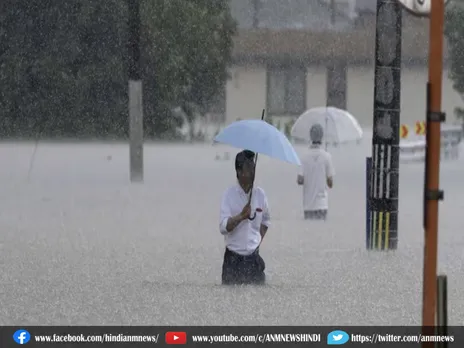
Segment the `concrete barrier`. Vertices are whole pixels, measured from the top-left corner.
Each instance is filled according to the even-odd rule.
[[[462,139],[463,134],[463,130],[461,126],[457,125],[443,125],[442,128],[441,135],[442,157],[445,159],[459,159],[460,146],[459,145]]]
[[[400,141],[400,162],[423,162],[425,159],[425,147],[426,143],[424,138],[424,140],[409,141]]]
[[[460,143],[462,139],[462,127],[453,125],[443,125],[441,132],[441,158],[447,160],[454,160],[459,158],[460,148]],[[400,162],[421,162],[425,160],[425,150],[426,140],[425,135],[421,137],[417,137],[413,140],[404,140],[400,142]]]

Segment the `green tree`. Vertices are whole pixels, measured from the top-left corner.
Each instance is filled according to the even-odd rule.
[[[118,0],[98,2],[64,0],[60,2],[34,0],[26,1],[22,0],[2,2],[0,28],[2,47],[0,51],[0,106],[2,114],[0,131],[2,135],[21,136],[32,136],[38,134],[46,134],[50,136],[76,136],[112,133],[119,125],[124,126],[127,117],[121,117],[127,110],[125,74],[122,49],[126,29],[120,24],[120,13],[124,8]]]
[[[128,126],[127,95],[127,2],[123,0],[3,0],[0,4],[0,136],[33,136],[37,135],[94,137],[109,136],[115,137],[127,136]],[[172,135],[178,123],[172,113],[173,108],[191,103],[200,108],[205,106],[226,78],[226,67],[230,59],[231,39],[234,30],[226,0],[209,1],[205,0],[142,0],[142,56],[143,66],[145,135],[150,136]]]
[[[228,0],[197,0],[193,1],[179,0],[145,1],[144,21],[147,25],[147,31],[146,37],[151,40],[148,44],[147,58],[154,62],[154,69],[149,66],[146,67],[146,75],[152,76],[158,87],[162,86],[164,93],[161,99],[167,101],[173,106],[178,106],[182,108],[193,132],[192,123],[196,116],[205,114],[219,92],[224,86],[228,77],[227,70],[231,57],[232,37],[237,27],[229,12]]]
[[[445,33],[448,43],[450,58],[450,67],[449,76],[453,83],[453,87],[464,101],[464,20],[464,7],[451,4],[449,7],[446,13],[445,29]],[[464,124],[464,109],[458,106],[455,110],[456,115]]]

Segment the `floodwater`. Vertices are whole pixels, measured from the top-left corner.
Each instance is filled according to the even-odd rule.
[[[399,246],[395,252],[366,252],[365,247],[365,157],[370,151],[370,139],[361,144],[331,149],[336,169],[335,187],[330,194],[329,222],[312,223],[302,220],[300,188],[296,184],[297,167],[260,156],[257,171],[257,182],[268,194],[273,222],[260,250],[267,266],[268,284],[264,287],[224,287],[220,285],[223,239],[218,230],[219,203],[224,189],[235,180],[233,157],[237,151],[223,146],[146,144],[144,152],[145,164],[145,184],[129,184],[129,148],[126,144],[68,143],[40,143],[28,179],[28,172],[34,147],[32,143],[0,143],[0,304],[0,325],[283,325],[419,325],[421,321],[423,238],[422,215],[423,163],[401,164]],[[445,192],[445,201],[440,204],[439,271],[448,275],[449,325],[464,325],[464,238],[462,216],[464,212],[464,160],[442,162],[441,185]],[[231,160],[215,160],[216,155],[222,156],[228,150]],[[298,147],[298,152],[304,153],[305,147]]]

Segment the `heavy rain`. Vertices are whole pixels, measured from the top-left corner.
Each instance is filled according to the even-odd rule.
[[[273,0],[140,0],[139,16],[131,16],[135,1],[111,0],[3,0],[0,5],[0,325],[422,325],[424,239],[423,208],[425,139],[422,122],[425,118],[429,44],[429,17],[418,17],[401,8],[401,111],[393,128],[401,131],[398,197],[397,248],[390,250],[366,250],[366,157],[372,155],[377,1]],[[325,143],[335,168],[326,222],[304,220],[301,186],[296,185],[300,167],[262,154],[257,162],[255,184],[267,192],[271,224],[258,250],[265,263],[266,282],[263,286],[249,285],[226,286],[220,283],[225,244],[220,231],[220,204],[225,190],[237,181],[234,158],[242,149],[212,142],[216,135],[237,120],[259,119],[264,108],[266,120],[291,139],[290,129],[297,118],[310,108],[329,106],[347,110],[362,127],[362,139],[340,143]],[[440,185],[446,199],[439,203],[438,272],[448,276],[448,325],[462,325],[464,316],[464,238],[461,215],[464,210],[464,164],[458,153],[461,148],[464,83],[464,10],[451,2],[446,8],[442,98],[442,109],[447,115],[440,166]],[[309,145],[291,140],[300,159],[305,158]],[[142,99],[137,93],[141,81]]]

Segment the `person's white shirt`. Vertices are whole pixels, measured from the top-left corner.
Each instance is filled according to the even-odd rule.
[[[270,216],[267,198],[264,190],[259,187],[253,188],[251,204],[251,216],[256,212],[256,218],[253,220],[244,220],[232,231],[228,232],[226,228],[228,219],[239,214],[247,203],[250,196],[244,191],[238,183],[226,190],[223,196],[220,211],[220,233],[224,235],[226,247],[230,250],[241,255],[250,255],[257,249],[261,242],[260,228],[261,224],[269,227],[270,223]]]
[[[304,211],[328,210],[328,193],[327,178],[332,178],[335,174],[331,156],[328,152],[322,149],[320,145],[311,145],[309,152],[302,160],[301,173],[304,179],[303,186],[303,207]]]

